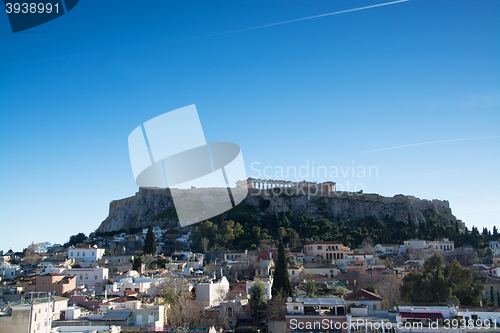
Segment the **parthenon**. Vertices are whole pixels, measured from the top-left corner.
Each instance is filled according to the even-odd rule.
[[[302,187],[307,188],[316,187],[320,189],[325,192],[334,192],[336,189],[336,183],[330,181],[318,183],[314,182],[300,181],[296,182],[283,180],[268,180],[249,178],[243,181],[239,181],[236,183],[237,187],[262,190],[278,188],[287,188],[294,189],[298,187]]]

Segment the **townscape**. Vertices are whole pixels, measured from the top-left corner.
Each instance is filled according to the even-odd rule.
[[[496,228],[483,248],[468,246],[455,247],[455,242],[447,238],[406,240],[400,244],[373,244],[368,238],[354,249],[339,241],[305,240],[300,250],[282,242],[285,237],[261,240],[255,249],[237,250],[209,247],[208,238],[201,239],[202,252],[194,252],[193,233],[197,230],[170,223],[168,229],[153,225],[133,233],[121,233],[113,235],[79,234],[72,236],[67,244],[31,244],[23,252],[1,251],[0,264],[0,332],[99,332],[194,331],[227,332],[427,332],[429,328],[455,328],[457,332],[471,330],[500,327],[500,243]],[[132,241],[137,246],[127,248]]]

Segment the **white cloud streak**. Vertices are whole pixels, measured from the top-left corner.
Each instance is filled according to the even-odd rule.
[[[371,150],[363,152],[364,153],[370,153],[384,151],[398,149],[412,147],[424,145],[453,142],[466,141],[475,140],[486,139],[499,138],[500,136],[490,136],[488,137],[482,137],[468,138],[454,139],[444,140],[425,142],[411,144],[396,146],[390,147]]]
[[[297,22],[329,16],[346,13],[368,9],[390,5],[409,1],[411,0],[399,0],[385,3],[368,6],[351,9],[334,12],[323,14],[311,16],[290,20],[273,23],[252,27],[235,30],[197,37],[186,39],[188,40],[204,38],[216,36],[241,32],[258,29],[274,26],[291,23]]]

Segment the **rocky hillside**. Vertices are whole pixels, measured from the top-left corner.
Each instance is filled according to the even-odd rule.
[[[249,209],[253,211],[272,213],[276,214],[292,210],[294,214],[305,215],[337,221],[354,222],[361,219],[371,217],[382,220],[387,219],[392,219],[414,224],[425,222],[427,217],[438,216],[442,225],[454,225],[458,222],[459,226],[463,227],[463,223],[452,214],[448,201],[419,199],[412,196],[402,195],[397,195],[393,197],[385,197],[375,194],[366,194],[342,192],[316,196],[279,194],[272,191],[257,191],[253,190],[242,203],[233,209],[242,210]],[[111,202],[108,216],[95,232],[101,233],[142,228],[151,225],[164,225],[169,222],[176,222],[176,215],[169,189],[141,188],[135,196]]]

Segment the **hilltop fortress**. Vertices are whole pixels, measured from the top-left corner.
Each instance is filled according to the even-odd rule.
[[[371,217],[382,220],[393,219],[411,224],[426,223],[426,219],[436,215],[442,225],[453,225],[457,224],[460,228],[464,228],[464,223],[456,218],[452,213],[449,202],[445,200],[432,200],[420,199],[413,196],[399,194],[392,197],[386,197],[373,193],[336,191],[335,182],[328,181],[319,183],[309,182],[293,182],[281,180],[267,180],[250,178],[239,182],[231,191],[248,191],[248,196],[238,205],[239,209],[275,214],[282,212],[291,211],[295,214],[313,216],[319,218],[327,218],[333,222],[342,220],[348,222]],[[109,206],[109,215],[100,225],[96,232],[106,232],[146,227],[150,225],[162,225],[168,222],[176,222],[176,215],[173,200],[169,188],[140,188],[134,196],[112,201]],[[189,191],[199,196],[201,204],[208,205],[217,201],[220,194],[227,193],[227,188],[193,188],[185,191]]]

